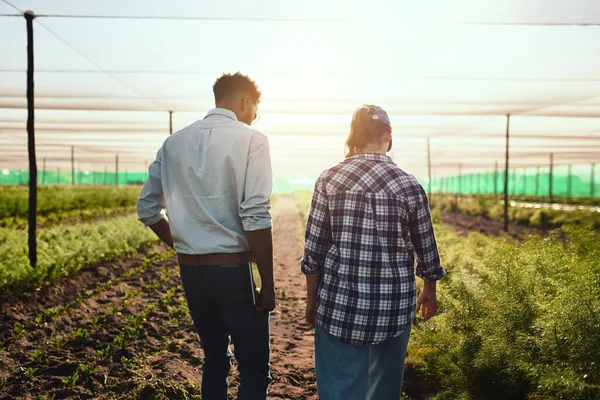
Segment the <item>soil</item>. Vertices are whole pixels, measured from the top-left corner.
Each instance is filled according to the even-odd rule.
[[[57,284],[39,289],[31,293],[0,298],[0,399],[122,399],[199,399],[203,356],[198,337],[188,313],[175,258],[164,246],[157,245],[131,257],[84,268],[74,275]],[[275,250],[274,263],[277,286],[277,309],[271,314],[271,343],[272,377],[269,398],[294,399],[317,399],[312,331],[304,321],[305,281],[298,267],[301,256],[299,214],[292,197],[284,197],[273,212]],[[230,382],[230,397],[235,399],[239,380],[234,361]]]

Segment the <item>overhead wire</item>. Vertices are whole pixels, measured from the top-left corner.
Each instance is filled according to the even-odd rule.
[[[600,22],[539,22],[517,21],[464,21],[424,20],[420,21],[410,20],[388,19],[354,19],[332,18],[305,18],[257,17],[221,17],[199,16],[156,16],[149,15],[145,16],[141,15],[97,15],[75,14],[41,14],[37,17],[44,18],[63,18],[86,19],[117,19],[136,20],[201,21],[270,22],[320,23],[386,23],[418,25],[459,25],[482,26],[600,26]]]

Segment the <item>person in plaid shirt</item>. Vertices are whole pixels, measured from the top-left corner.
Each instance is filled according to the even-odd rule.
[[[436,282],[445,275],[438,253],[426,193],[415,177],[400,169],[386,154],[392,147],[392,129],[387,113],[376,105],[363,105],[355,111],[346,145],[348,150],[345,161],[323,172],[316,182],[306,229],[305,249],[300,268],[307,278],[307,297],[306,320],[315,330],[315,351],[318,392],[321,400],[344,399],[396,400],[400,398],[405,356],[413,318],[420,308],[425,321],[437,312]],[[415,274],[424,280],[424,289],[417,299]],[[414,255],[418,260],[415,273]]]

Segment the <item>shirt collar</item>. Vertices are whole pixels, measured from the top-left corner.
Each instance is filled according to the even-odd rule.
[[[388,156],[383,154],[377,153],[359,153],[350,157],[350,159],[362,159],[374,161],[378,161],[390,163],[394,163],[394,162],[391,157]]]
[[[230,118],[235,121],[237,121],[238,120],[236,114],[232,111],[227,109],[221,108],[215,108],[211,110],[206,114],[205,119],[210,116],[217,115],[224,116]]]

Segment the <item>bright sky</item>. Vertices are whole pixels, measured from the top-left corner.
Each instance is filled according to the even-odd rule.
[[[557,163],[600,161],[600,2],[593,0],[509,0],[367,1],[147,1],[137,0],[123,1],[9,0],[16,8],[33,10],[36,14],[183,17],[198,17],[206,19],[143,20],[40,17],[34,26],[36,61],[36,127],[39,160],[46,156],[49,168],[68,163],[72,144],[83,168],[103,170],[117,152],[131,170],[140,170],[146,160],[151,160],[168,132],[168,111],[172,109],[175,130],[203,117],[213,105],[211,85],[222,72],[244,71],[257,81],[263,93],[258,127],[270,137],[275,174],[312,176],[343,159],[343,146],[353,110],[363,103],[379,104],[389,112],[394,130],[394,159],[415,175],[426,175],[426,138],[430,136],[434,175],[454,175],[460,162],[466,170],[490,170],[496,160],[503,161],[506,114],[511,113],[513,162],[521,166],[547,163],[549,152],[555,152]],[[25,99],[26,41],[24,18],[0,16],[0,168],[26,166]],[[0,14],[15,14],[15,10],[0,0]]]

